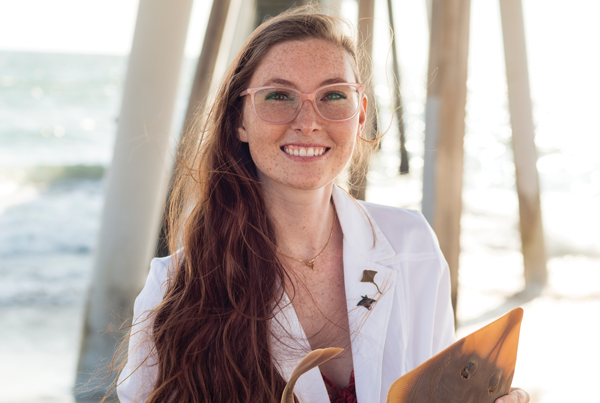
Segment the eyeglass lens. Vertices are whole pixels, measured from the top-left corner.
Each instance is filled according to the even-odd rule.
[[[298,92],[287,88],[268,88],[256,92],[254,99],[255,106],[257,114],[262,120],[275,123],[288,121],[295,115],[300,105],[300,96]],[[356,112],[359,106],[359,93],[356,87],[345,85],[341,85],[323,88],[315,94],[315,104],[319,111],[325,118],[333,120],[342,120],[352,117]]]

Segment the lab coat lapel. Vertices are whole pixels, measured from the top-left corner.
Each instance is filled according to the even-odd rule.
[[[383,357],[388,325],[392,309],[397,271],[378,263],[394,256],[395,252],[380,229],[365,209],[338,187],[334,185],[333,197],[342,230],[344,235],[343,252],[346,298],[347,298],[357,396],[358,402],[379,402],[381,394]],[[380,294],[373,283],[361,282],[365,270],[377,271],[374,280],[382,293]],[[358,305],[364,296],[376,300],[370,310],[363,306]]]
[[[344,278],[351,336],[356,390],[358,402],[379,402],[381,394],[383,355],[389,321],[393,302],[397,271],[378,263],[394,256],[395,252],[380,229],[365,209],[341,189],[334,185],[332,196],[344,237],[343,246]],[[272,330],[275,337],[271,339],[273,356],[283,378],[287,382],[297,364],[310,349],[310,345],[286,293],[271,322]],[[318,367],[306,373],[298,379],[294,392],[301,402],[329,403],[329,397]],[[371,283],[361,282],[364,270],[377,271],[374,280],[382,292],[378,292],[376,286]],[[377,300],[369,309],[362,306],[357,306],[364,296]]]
[[[272,349],[272,354],[279,371],[284,380],[288,382],[295,367],[308,352],[311,351],[310,345],[292,305],[285,291],[280,306],[276,311],[274,317],[271,321],[271,329],[275,337],[271,337]],[[297,380],[294,392],[301,403],[331,403],[318,366],[304,374]]]

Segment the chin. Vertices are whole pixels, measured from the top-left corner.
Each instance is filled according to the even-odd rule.
[[[333,184],[335,178],[330,177],[330,175],[324,175],[323,172],[306,172],[299,171],[293,172],[289,172],[283,175],[280,173],[274,174],[267,171],[267,175],[258,168],[259,178],[264,184],[277,188],[287,187],[288,188],[298,190],[316,190],[330,186]]]
[[[314,181],[288,182],[287,185],[295,189],[302,190],[317,190],[329,186],[333,183],[333,180],[328,181],[326,180],[314,180]]]

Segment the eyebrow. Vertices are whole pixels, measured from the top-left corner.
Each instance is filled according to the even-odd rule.
[[[273,78],[264,83],[264,86],[268,86],[271,84],[278,84],[297,89],[296,85],[289,81],[284,79],[278,78]],[[340,77],[335,77],[325,80],[319,84],[319,87],[326,86],[324,85],[339,83],[344,83],[348,81]]]

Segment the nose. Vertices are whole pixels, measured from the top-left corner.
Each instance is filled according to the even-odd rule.
[[[300,110],[298,114],[295,119],[291,123],[292,129],[299,131],[305,134],[308,134],[321,128],[321,118],[317,112],[313,103],[309,100],[305,100],[301,106]]]

